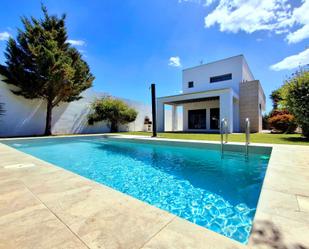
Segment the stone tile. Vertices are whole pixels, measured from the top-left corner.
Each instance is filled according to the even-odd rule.
[[[12,213],[8,215],[0,217],[0,231],[1,237],[0,244],[0,248],[7,249],[9,248],[32,249],[67,248],[87,248],[75,235],[70,232],[64,224],[63,224],[54,216],[44,206],[39,204],[39,205],[30,208],[26,208],[21,211]]]
[[[297,221],[302,223],[309,224],[309,217],[308,213],[303,212],[305,211],[300,210],[296,195],[289,194],[281,192],[271,190],[264,188],[261,194],[259,202],[257,209],[257,212],[263,212],[274,216],[278,216],[283,217]]]
[[[309,196],[303,196],[297,195],[297,200],[299,205],[300,211],[306,212],[308,217],[309,215]],[[308,223],[309,225],[309,222]]]
[[[174,216],[164,211],[151,206],[111,189],[102,186],[94,186],[90,188],[86,187],[65,192],[62,196],[59,192],[58,199],[45,199],[46,195],[42,198],[46,205],[62,220],[84,241],[92,248],[123,248],[127,249],[139,248],[147,241],[158,231],[168,223]],[[40,198],[44,193],[38,194]]]
[[[41,162],[37,162],[34,160],[30,162],[36,166],[31,167],[19,168],[1,168],[0,166],[0,180],[8,179],[12,178],[16,179],[20,178],[24,179],[31,176],[32,177],[38,176],[42,174],[46,174],[52,172],[59,171],[58,167],[48,165]],[[16,160],[16,161],[6,164],[4,165],[15,165],[20,163],[21,161]]]
[[[309,177],[306,176],[299,173],[294,172],[294,175],[293,173],[282,170],[276,169],[271,167],[270,163],[265,179],[264,180],[263,188],[266,188],[272,190],[295,195],[297,194],[302,195],[309,196]]]
[[[24,185],[21,181],[17,180],[14,180],[10,181],[0,182],[0,217],[21,210],[25,208],[31,207],[41,204],[38,201]]]
[[[78,176],[71,172],[57,168],[57,170],[46,170],[42,172],[37,171],[36,174],[24,174],[22,180],[29,188],[37,193],[42,193],[47,192],[45,193],[58,192],[64,192],[65,190],[69,190],[73,188],[79,187],[80,185],[84,186],[86,184],[84,178]]]
[[[147,243],[141,248],[146,249],[193,249],[191,248],[198,249],[239,249],[246,248],[246,246],[221,235],[204,228],[198,226],[194,224],[182,219],[177,217],[164,228],[157,234]]]
[[[258,205],[257,209],[264,211],[272,211],[272,213],[279,215],[282,211],[286,210],[299,211],[297,200],[295,195],[290,194],[271,190],[264,187],[263,191],[260,196]]]

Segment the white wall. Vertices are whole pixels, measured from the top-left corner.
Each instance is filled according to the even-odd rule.
[[[233,132],[240,132],[240,124],[239,107],[239,99],[233,98]]]
[[[165,131],[171,131],[173,130],[172,123],[172,110],[166,108],[165,110],[164,117],[164,127]],[[177,118],[176,131],[182,131],[183,129],[183,111],[178,110],[177,113]]]
[[[15,87],[2,82],[0,77],[0,102],[4,102],[5,115],[0,117],[0,137],[13,136],[40,135],[44,133],[45,128],[46,104],[40,100],[30,100],[14,94],[9,90]],[[54,108],[52,120],[52,130],[53,134],[93,133],[109,132],[108,126],[103,121],[92,126],[87,125],[87,116],[90,110],[90,104],[97,98],[108,95],[105,93],[97,93],[90,89],[84,92],[81,100],[68,103],[63,103],[58,107]],[[138,112],[137,120],[128,125],[120,127],[120,130],[140,131],[143,130],[144,125],[143,125],[145,116],[149,116],[151,119],[151,107],[142,103],[124,99],[123,100],[132,107],[134,107]]]
[[[242,81],[253,81],[254,79],[254,77],[245,59],[243,57],[242,73]]]
[[[205,64],[191,68],[185,69],[183,71],[182,83],[182,87],[183,93],[188,93],[227,88],[232,88],[238,95],[239,91],[239,83],[243,81],[248,81],[255,80],[243,55],[240,55]],[[210,77],[218,76],[230,73],[232,74],[232,79],[218,82],[210,83]],[[188,88],[188,84],[189,80],[194,82],[194,88]]]

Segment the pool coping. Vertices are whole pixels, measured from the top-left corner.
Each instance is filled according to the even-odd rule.
[[[290,246],[301,245],[309,249],[309,239],[306,235],[309,228],[309,148],[301,145],[252,144],[251,147],[271,147],[272,151],[255,216],[253,229],[248,245],[241,244],[228,238],[182,219],[101,184],[95,182],[2,144],[1,140],[39,139],[43,137],[25,138],[0,139],[0,185],[9,186],[7,192],[0,192],[0,215],[0,224],[6,224],[7,220],[33,207],[28,207],[28,202],[23,200],[19,204],[13,203],[9,196],[19,191],[28,193],[37,203],[35,207],[39,206],[50,215],[58,230],[66,234],[63,243],[73,243],[75,248],[135,248],[206,248],[233,248],[274,248],[274,245],[285,245]],[[91,211],[91,221],[89,225],[90,218],[77,208],[86,204],[91,209],[96,209],[97,201],[107,198],[118,207],[116,211],[107,203],[95,211],[106,222],[106,217],[100,212],[104,209],[106,213],[116,213],[115,221],[108,224],[114,228],[107,231],[101,220],[96,220]],[[123,138],[141,141],[152,141],[177,142],[189,144],[210,144],[218,146],[219,142],[214,141],[186,140],[157,138],[129,135],[111,135],[115,138]],[[24,236],[25,230],[19,233],[0,229],[1,233],[10,241],[17,241]],[[70,203],[68,211],[65,205],[72,196],[77,199],[81,196],[86,196],[85,200],[79,200],[77,205]],[[128,219],[132,218],[130,226],[134,226],[134,233],[127,230],[122,231],[124,222]],[[9,168],[8,165],[24,164],[24,163],[37,165],[33,167]],[[48,238],[39,235],[32,241],[26,241],[32,245]],[[70,179],[70,183],[54,180],[53,174],[60,178],[66,176]],[[90,134],[82,136],[108,136],[105,134]],[[236,146],[243,145],[243,143],[228,143]],[[125,219],[117,218],[128,213]],[[135,228],[135,223],[144,225]],[[23,214],[22,218],[28,217],[29,214]],[[80,191],[80,196],[76,196],[76,191]],[[122,234],[123,238],[118,238],[118,233]],[[91,198],[94,191],[96,198]],[[122,208],[125,204],[128,210]],[[75,137],[71,135],[61,137]],[[97,227],[94,232],[92,226]],[[85,189],[91,192],[84,193]],[[142,222],[147,221],[148,226]],[[124,226],[129,230],[133,228]],[[14,246],[20,248],[28,248],[19,246]],[[6,210],[3,215],[2,209]],[[35,217],[35,212],[31,213]],[[63,189],[59,186],[63,185]]]

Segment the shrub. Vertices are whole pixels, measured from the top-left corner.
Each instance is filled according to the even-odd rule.
[[[288,114],[284,113],[282,114],[272,115],[268,120],[270,127],[275,129],[278,131],[285,133],[292,133],[296,130],[297,126],[295,119],[295,118],[292,114]]]
[[[110,127],[110,132],[117,132],[119,124],[126,124],[135,121],[138,113],[135,109],[129,107],[124,101],[110,97],[106,97],[101,99],[96,100],[92,105],[92,113],[88,117],[88,122],[91,126],[96,122],[107,121]]]

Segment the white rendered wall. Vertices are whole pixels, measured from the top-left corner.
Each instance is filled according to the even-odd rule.
[[[244,60],[246,59],[243,59],[242,70],[242,82],[249,81],[253,81],[254,79],[254,78],[253,74],[252,74],[250,69],[246,61]]]
[[[233,132],[240,132],[240,125],[239,108],[239,100],[234,98],[233,101]]]
[[[239,91],[239,83],[245,80],[253,80],[253,76],[243,56],[241,55],[210,63],[183,70],[182,89],[184,93],[188,93],[219,89],[228,88],[232,88],[238,95]],[[210,83],[210,77],[223,75],[232,73],[232,79],[218,82]],[[188,84],[189,80],[194,82],[194,88],[188,88]]]
[[[165,114],[164,123],[165,131],[173,131],[173,127],[172,110],[171,110],[167,108],[165,110]],[[183,129],[183,118],[182,111],[177,110],[177,122],[174,128],[174,131],[182,131]]]
[[[227,119],[228,125],[228,130],[230,133],[234,132],[234,115],[233,106],[234,108],[233,101],[233,95],[232,91],[227,91],[229,92],[222,93],[220,96],[220,120],[224,119],[223,118]]]
[[[12,93],[9,89],[15,87],[2,82],[0,77],[0,102],[4,103],[5,115],[0,117],[0,137],[15,136],[42,135],[45,129],[46,105],[42,100],[30,100]],[[99,122],[92,126],[87,125],[87,116],[90,110],[90,104],[97,98],[108,95],[105,93],[97,93],[90,90],[88,90],[83,93],[83,99],[69,103],[62,103],[60,106],[53,109],[52,126],[52,130],[53,134],[96,133],[109,132],[109,127],[103,122]],[[126,103],[135,108],[139,112],[136,121],[124,126],[120,127],[120,131],[142,131],[144,127],[144,120],[145,116],[151,117],[151,108],[147,105],[129,100],[123,99]]]

